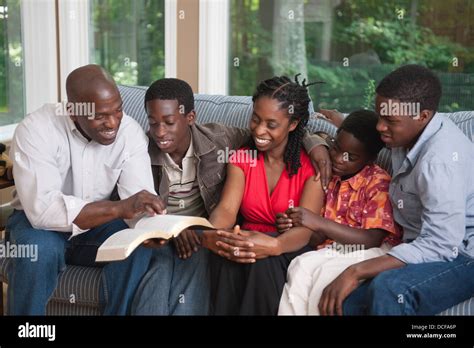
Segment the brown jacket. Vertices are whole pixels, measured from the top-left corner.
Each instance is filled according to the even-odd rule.
[[[226,126],[221,124],[213,123],[200,125],[196,124],[191,126],[192,139],[195,155],[197,159],[197,178],[201,194],[204,204],[206,210],[209,215],[218,204],[225,180],[226,174],[226,164],[222,161],[218,161],[219,152],[229,150],[235,150],[243,146],[248,144],[251,139],[251,134],[249,130]],[[149,141],[148,151],[150,156],[156,193],[167,203],[169,192],[169,180],[164,169],[164,155],[148,133]],[[310,136],[307,132],[303,139],[304,147],[308,152],[318,145],[325,144],[324,140],[315,134]]]

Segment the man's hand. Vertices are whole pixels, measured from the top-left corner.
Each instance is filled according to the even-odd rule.
[[[149,192],[144,190],[143,190],[126,199],[116,202],[118,203],[119,215],[122,219],[133,219],[147,212],[150,216],[154,216],[156,214],[166,214],[166,205],[160,197]]]
[[[325,146],[320,145],[313,148],[309,154],[310,157],[313,163],[315,163],[320,176],[321,181],[323,189],[326,191],[330,180],[332,176],[332,165],[328,150]]]
[[[217,233],[220,237],[220,240],[216,243],[220,249],[218,252],[219,255],[235,262],[244,263],[251,263],[256,262],[257,259],[262,259],[271,256],[281,255],[281,247],[277,238],[272,237],[260,232],[239,230],[241,229],[237,224],[234,228],[233,232],[218,230]]]
[[[366,260],[350,266],[325,288],[319,303],[319,308],[321,315],[332,315],[335,313],[341,315],[343,314],[342,307],[343,302],[358,286],[360,281],[367,279],[372,279],[382,272],[393,269],[397,269],[406,266],[404,262],[391,255],[386,254],[381,256]]]
[[[338,128],[340,127],[344,119],[344,115],[335,109],[333,110],[324,109],[320,109],[319,112],[322,116],[333,124]]]
[[[324,289],[318,306],[321,315],[343,315],[342,305],[344,300],[358,287],[359,281],[355,273],[351,267],[349,267],[343,272]]]
[[[179,258],[184,259],[191,257],[193,252],[197,252],[201,244],[201,239],[194,230],[187,229],[183,231],[175,238],[173,240]]]

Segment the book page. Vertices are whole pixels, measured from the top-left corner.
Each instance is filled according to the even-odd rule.
[[[153,231],[142,229],[125,229],[114,234],[107,239],[101,246],[105,248],[109,245],[115,248],[126,248],[136,240],[141,241],[151,238],[159,238],[168,239],[172,236],[164,232],[157,230]]]
[[[100,247],[97,254],[96,259],[97,262],[106,261],[111,261],[124,259],[129,256],[132,251],[145,240],[152,238],[162,238],[167,239],[171,237],[164,233],[157,231],[152,231],[140,229],[126,229],[118,232],[109,237]]]
[[[176,236],[183,230],[191,226],[199,226],[208,227],[214,229],[212,225],[207,219],[200,217],[189,216],[171,215],[156,215],[152,217],[145,217],[140,220],[136,225],[137,229],[154,231],[158,229],[165,234],[170,236],[169,239],[172,236]]]
[[[136,229],[125,229],[114,234],[108,238],[99,248],[96,258],[96,262],[122,260],[129,256],[131,252],[145,240],[155,238],[169,239],[176,236],[182,231],[192,226],[201,226],[215,229],[207,219],[199,217],[170,215],[157,215],[155,216],[142,218],[136,225]]]

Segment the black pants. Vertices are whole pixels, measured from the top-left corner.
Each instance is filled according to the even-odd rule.
[[[215,315],[277,315],[280,299],[286,279],[287,270],[291,261],[296,257],[304,253],[313,249],[307,246],[295,252],[280,255],[259,260],[252,264],[242,264],[231,261],[213,253],[210,258],[211,288],[211,312]]]

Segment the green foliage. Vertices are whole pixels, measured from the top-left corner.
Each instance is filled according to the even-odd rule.
[[[367,86],[365,90],[365,94],[364,98],[365,102],[363,107],[365,108],[363,109],[372,109],[372,107],[374,103],[376,93],[376,89],[375,80],[371,79],[369,79]]]
[[[382,62],[396,65],[398,66],[411,63],[420,63],[432,69],[439,70],[447,70],[452,63],[453,56],[459,57],[467,54],[468,50],[458,44],[451,42],[446,38],[437,36],[428,28],[417,25],[405,20],[384,21],[369,17],[352,22],[348,27],[344,28],[337,40],[354,46],[362,43],[370,45],[376,52],[380,58]]]
[[[23,51],[21,41],[21,34],[20,25],[21,21],[20,4],[20,0],[5,0],[0,3],[8,8],[8,12],[0,13],[0,46],[2,46],[0,52],[0,126],[15,123],[22,119],[25,113],[24,100]]]
[[[310,81],[317,80],[324,81],[325,84],[310,89],[310,93],[315,107],[328,108],[334,108],[342,110],[349,104],[359,109],[363,106],[361,105],[355,105],[351,100],[355,91],[358,91],[361,83],[365,84],[369,77],[368,72],[363,69],[350,69],[325,62],[308,63],[308,73]],[[358,95],[356,98],[359,99]]]
[[[231,0],[230,6],[231,34],[230,46],[231,50],[231,54],[229,58],[230,94],[247,95],[253,94],[254,90],[258,83],[262,78],[262,71],[271,66],[272,48],[272,33],[263,28],[259,16],[261,2],[258,0]],[[273,69],[269,69],[267,79],[273,71]],[[268,3],[262,5],[268,5]]]
[[[474,87],[472,83],[474,70],[474,47],[465,47],[454,40],[435,33],[433,28],[442,28],[431,16],[435,13],[442,14],[444,28],[453,28],[471,25],[468,15],[469,11],[474,11],[474,0],[461,1],[455,0],[448,5],[442,0],[344,0],[333,10],[333,27],[331,35],[331,62],[324,61],[319,57],[324,33],[322,22],[313,21],[304,23],[307,55],[307,68],[309,81],[324,80],[326,84],[311,87],[310,91],[315,107],[336,108],[346,112],[362,108],[373,109],[373,99],[377,83],[388,73],[399,66],[410,63],[422,64],[437,72],[443,84],[443,96],[440,107],[441,111],[474,110]],[[274,13],[263,0],[231,0],[231,57],[244,57],[238,69],[230,64],[230,94],[246,95],[251,94],[259,81],[275,74],[290,74],[290,72],[275,70],[277,64],[271,64],[270,58],[272,54],[272,27],[262,23],[262,18],[270,16]],[[343,58],[371,50],[381,64],[375,63],[343,66],[342,62]],[[466,16],[454,10],[456,4],[465,9]],[[322,5],[311,0],[305,0],[306,6]],[[452,63],[455,57],[462,63],[458,68]]]
[[[470,13],[474,13],[474,0],[362,0],[344,0],[336,7],[332,8],[331,61],[324,61],[321,57],[322,38],[325,33],[322,21],[311,20],[304,22],[308,77],[309,81],[322,80],[326,84],[313,86],[309,90],[316,107],[337,108],[343,112],[363,108],[373,109],[373,100],[377,83],[387,74],[398,66],[409,63],[422,64],[436,71],[443,84],[443,94],[440,111],[474,110],[474,47],[455,42],[459,32],[472,28]],[[153,81],[164,76],[164,0],[91,0],[92,43],[91,60],[103,66],[110,71],[119,84],[148,85]],[[251,95],[259,81],[277,74],[292,75],[293,71],[284,71],[285,62],[273,61],[273,32],[273,18],[278,2],[271,0],[230,0],[230,22],[229,93],[235,95]],[[0,125],[11,123],[24,115],[23,99],[23,67],[16,67],[14,63],[22,58],[20,30],[15,36],[7,27],[5,19],[0,20],[0,112],[9,112],[8,116],[1,115]],[[351,65],[345,67],[342,63],[343,58],[372,50],[382,64]],[[20,0],[3,0],[9,7],[10,21],[19,22]],[[454,41],[452,31],[449,37],[442,36],[440,28],[460,28]],[[323,6],[324,1],[304,0],[306,6]],[[455,57],[460,61],[460,67],[452,65]],[[442,24],[435,18],[434,14],[442,15]],[[457,7],[463,9],[463,13],[456,11]]]
[[[93,61],[105,67],[119,84],[138,85],[150,85],[154,80],[164,77],[164,0],[92,0],[91,5],[94,36]]]

